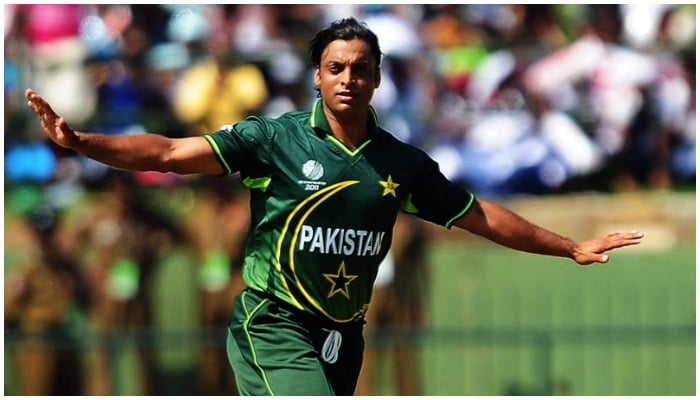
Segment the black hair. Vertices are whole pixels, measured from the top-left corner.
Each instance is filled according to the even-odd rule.
[[[309,53],[311,62],[314,67],[319,67],[321,60],[322,53],[328,44],[336,40],[345,40],[358,39],[362,40],[368,44],[379,68],[382,53],[380,49],[377,36],[363,23],[358,22],[354,17],[347,18],[335,21],[328,27],[318,32],[309,44]]]

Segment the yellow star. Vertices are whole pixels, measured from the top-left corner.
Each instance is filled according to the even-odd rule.
[[[326,279],[332,283],[332,286],[328,295],[328,298],[332,298],[335,294],[340,293],[344,295],[348,299],[350,299],[349,288],[349,284],[359,276],[355,275],[346,275],[345,266],[344,260],[340,265],[337,274],[322,274]]]
[[[396,188],[401,185],[393,182],[391,175],[389,175],[386,181],[379,181],[379,183],[383,188],[382,196],[386,196],[386,195],[390,194],[396,198],[397,197],[396,192]]]

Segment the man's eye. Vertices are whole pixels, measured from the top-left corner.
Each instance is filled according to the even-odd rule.
[[[354,68],[355,72],[362,75],[366,74],[369,69],[367,66],[363,65],[359,65]]]

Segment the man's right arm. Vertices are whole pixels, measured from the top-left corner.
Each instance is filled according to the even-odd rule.
[[[31,89],[27,89],[26,94],[28,105],[37,115],[46,134],[60,146],[74,150],[85,156],[119,169],[146,171],[172,172],[180,174],[222,174],[225,170],[216,158],[213,150],[204,137],[170,138],[162,135],[147,133],[132,135],[121,135],[117,136],[73,131],[63,118],[56,114],[48,103]]]
[[[122,135],[116,136],[91,133],[75,132],[77,140],[72,149],[86,156],[118,169],[124,169],[142,171],[172,172],[180,174],[222,174],[224,169],[216,158],[211,147],[204,137],[172,138],[157,134],[146,133],[134,135]]]

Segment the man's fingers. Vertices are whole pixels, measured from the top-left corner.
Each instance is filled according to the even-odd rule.
[[[28,100],[28,104],[35,112],[40,113],[40,112],[53,113],[52,109],[41,96],[37,95],[32,89],[27,89],[25,93],[26,97]]]
[[[28,88],[25,92],[28,106],[36,113],[39,118],[42,127],[52,138],[56,139],[66,132],[71,130],[64,118],[56,114],[51,107],[42,97],[35,93],[32,89]]]
[[[612,233],[607,236],[607,240],[609,248],[613,248],[622,247],[626,246],[640,244],[644,236],[643,232],[633,231],[629,231],[627,232],[616,232]]]
[[[622,232],[620,233],[626,237],[631,238],[639,238],[641,239],[644,235],[643,233],[635,230],[631,230],[633,231]]]
[[[31,94],[27,96],[28,101],[27,102],[28,105],[35,113],[40,114],[42,113],[42,109],[41,105],[38,100],[37,96],[33,94]]]
[[[595,263],[608,263],[609,257],[606,252],[612,250],[641,243],[644,236],[642,232],[634,230],[632,231],[621,231],[611,232],[606,235],[596,239],[581,243],[581,255],[576,257],[576,261],[581,265],[589,265]]]
[[[39,105],[39,101],[40,97],[32,90],[31,89],[27,89],[25,93],[25,95],[28,101],[28,103],[35,111],[38,109]]]
[[[25,93],[28,100],[28,106],[36,113],[40,120],[42,127],[46,130],[57,131],[61,131],[67,128],[67,124],[63,119],[63,118],[57,115],[50,106],[42,97],[38,95],[31,89],[27,89]]]

